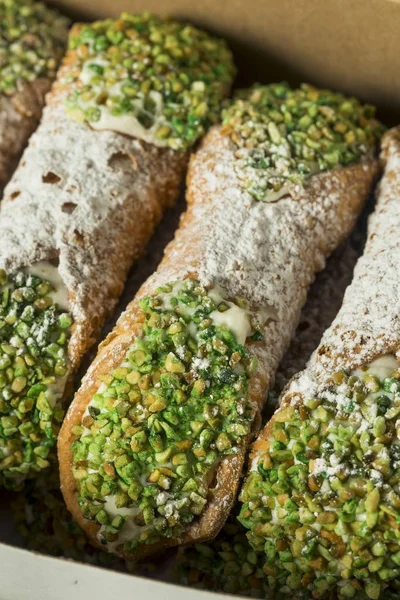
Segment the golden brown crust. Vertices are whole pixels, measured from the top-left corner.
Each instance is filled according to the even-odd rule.
[[[139,298],[151,294],[163,283],[186,277],[197,278],[207,249],[204,231],[211,224],[217,213],[220,195],[207,187],[210,174],[218,180],[219,167],[224,153],[232,151],[230,144],[219,128],[215,128],[205,138],[198,152],[191,160],[188,176],[188,210],[183,216],[174,240],[168,247],[157,272],[145,282],[134,300],[120,318],[114,330],[100,346],[99,351],[71,405],[59,436],[58,448],[60,467],[61,488],[68,508],[94,545],[99,545],[97,538],[99,526],[85,519],[78,504],[76,484],[72,473],[73,459],[71,447],[73,442],[72,427],[81,423],[81,418],[98,387],[99,377],[110,372],[121,363],[127,350],[141,330],[137,303]],[[285,331],[286,324],[272,320],[267,322],[264,332],[265,342],[246,344],[247,350],[258,358],[259,367],[250,380],[250,398],[259,409],[255,422],[255,430],[260,426],[260,413],[286,340],[280,340],[276,350],[277,336],[288,337],[295,328],[298,314],[305,299],[307,289],[313,274],[323,266],[321,258],[330,253],[334,248],[349,232],[367,196],[378,169],[377,161],[371,160],[363,165],[356,165],[330,173],[324,173],[312,180],[305,193],[296,199],[295,210],[305,209],[307,226],[318,233],[313,237],[309,237],[312,253],[301,258],[308,265],[305,272],[293,273],[297,288],[297,305],[290,317],[291,323],[288,335]],[[135,556],[139,559],[161,551],[166,547],[192,543],[210,539],[217,534],[227,517],[235,499],[250,437],[241,454],[224,458],[216,469],[215,478],[208,503],[200,518],[194,522],[180,539],[166,540],[161,543],[141,547]],[[331,207],[324,213],[325,195],[338,197],[333,201],[335,221],[330,223]],[[322,210],[317,211],[309,210],[314,203],[322,206]],[[123,549],[119,547],[119,555],[127,556]],[[306,236],[308,232],[299,230],[297,234]],[[319,248],[311,247],[315,240]],[[248,293],[246,298],[251,301]]]
[[[51,87],[51,80],[44,78],[40,78],[31,83],[24,84],[21,90],[11,96],[0,95],[0,194],[11,176],[26,145],[30,136],[38,126],[45,101],[45,96]]]

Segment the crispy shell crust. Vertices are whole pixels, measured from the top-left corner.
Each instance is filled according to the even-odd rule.
[[[27,143],[29,138],[38,126],[41,116],[45,101],[45,97],[51,86],[51,80],[44,78],[39,78],[33,82],[24,84],[21,90],[9,97],[4,95],[0,97],[0,194],[10,178]]]

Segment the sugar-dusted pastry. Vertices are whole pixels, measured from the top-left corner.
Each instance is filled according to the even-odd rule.
[[[396,128],[384,136],[382,154],[385,170],[377,195],[377,207],[369,222],[369,235],[364,254],[356,266],[353,281],[346,292],[343,305],[305,370],[293,378],[281,397],[280,406],[253,446],[251,469],[241,493],[242,506],[240,520],[249,529],[248,536],[253,548],[264,556],[263,570],[277,598],[353,598],[357,600],[398,598],[400,571],[400,447],[399,443],[400,385],[399,351],[400,345],[400,278],[399,274],[400,246],[398,231],[400,219],[400,129]]]
[[[373,152],[381,131],[369,108],[337,94],[304,86],[296,90],[282,84],[250,89],[225,112],[223,126],[212,129],[192,159],[188,177],[188,209],[159,269],[143,286],[102,346],[67,414],[58,440],[62,491],[70,511],[94,543],[125,556],[143,557],[169,546],[210,538],[220,530],[234,501],[248,443],[259,424],[261,409],[282,353],[294,332],[313,274],[324,266],[324,259],[350,230],[369,192],[378,168]]]
[[[68,20],[42,3],[31,0],[0,0],[0,193],[10,177],[29,138],[38,125],[44,104],[45,94],[49,91],[65,48],[68,30]]]
[[[68,52],[44,111],[43,118],[6,190],[0,214],[0,486],[19,487],[25,478],[49,466],[63,413],[66,385],[87,350],[98,336],[105,317],[112,311],[123,288],[128,269],[143,250],[162,214],[176,200],[188,158],[188,149],[218,115],[218,105],[228,90],[234,70],[230,53],[225,44],[192,27],[145,14],[136,16],[124,14],[120,19],[73,27],[70,35]]]
[[[190,546],[180,548],[177,559],[171,566],[169,574],[172,581],[186,586],[240,595],[274,600],[275,596],[274,591],[269,586],[268,578],[263,570],[265,559],[263,552],[255,552],[246,536],[246,529],[237,519],[241,504],[236,502],[222,530],[213,540]],[[293,340],[279,365],[273,389],[264,412],[272,413],[272,406],[293,374],[304,368],[312,352],[317,346],[324,331],[331,323],[340,308],[345,290],[351,281],[354,267],[358,256],[358,240],[360,233],[358,229],[330,258],[324,271],[319,274],[310,289],[307,302],[302,311],[300,320]],[[37,539],[33,530],[29,540]],[[395,597],[388,596],[388,600],[395,600]]]

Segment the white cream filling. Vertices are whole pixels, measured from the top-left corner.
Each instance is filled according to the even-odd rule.
[[[254,333],[251,321],[252,316],[257,315],[263,324],[269,319],[276,319],[276,313],[273,308],[267,307],[256,313],[247,308],[243,308],[232,302],[225,299],[226,295],[223,289],[219,286],[216,286],[207,293],[214,301],[218,305],[222,302],[228,306],[227,310],[223,312],[216,310],[210,313],[209,318],[211,318],[216,326],[223,326],[230,330],[236,337],[238,344],[245,345],[246,339]]]
[[[116,547],[137,537],[146,530],[149,526],[139,526],[134,523],[134,518],[141,512],[139,508],[134,506],[130,507],[116,507],[114,494],[105,497],[105,502],[103,506],[104,509],[112,518],[119,515],[127,519],[118,534],[116,541],[107,543],[107,551],[114,551]],[[99,541],[103,540],[103,532],[106,527],[102,525],[97,535]]]
[[[79,80],[85,85],[89,85],[92,79],[95,75],[94,71],[90,68],[92,64],[93,65],[97,65],[102,67],[106,67],[110,65],[109,61],[99,58],[88,60],[83,63],[81,71],[79,76]]]
[[[291,189],[289,186],[285,186],[276,192],[270,191],[262,198],[263,203],[264,202],[269,203],[276,202],[282,198],[283,197],[289,195],[291,195]]]
[[[369,364],[366,368],[362,369],[357,369],[351,374],[360,377],[366,374],[376,376],[380,379],[383,379],[389,376],[392,372],[398,368],[398,363],[395,356],[393,354],[389,354],[380,357]]]
[[[163,293],[161,296],[163,304],[163,308],[166,310],[174,310],[175,307],[172,305],[171,300],[172,298],[177,296],[180,292],[186,289],[186,285],[188,280],[182,280],[173,285],[171,291]],[[190,315],[194,314],[195,310],[187,305],[185,305],[185,310],[186,314]]]
[[[104,104],[97,104],[96,99],[86,102],[81,100],[80,103],[84,108],[95,108],[100,110],[101,115],[99,121],[90,121],[90,126],[96,130],[110,130],[130,136],[138,138],[159,147],[168,147],[168,141],[156,137],[157,130],[164,125],[169,125],[163,113],[164,105],[162,94],[153,90],[149,94],[149,98],[154,102],[155,108],[155,114],[149,114],[153,121],[153,125],[149,128],[145,128],[139,121],[135,115],[131,113],[117,116],[113,115],[108,107]],[[83,85],[90,85],[94,72],[90,69],[90,65],[108,66],[109,62],[103,59],[90,59],[83,64],[79,78]],[[120,95],[124,95],[122,89],[124,82],[119,82],[108,88],[103,81],[95,87],[96,97],[105,94],[110,97]],[[136,114],[140,112],[147,112],[144,106],[144,97],[137,97],[132,101]]]
[[[250,471],[255,471],[255,473],[258,469],[258,466],[260,458],[262,455],[260,451],[259,453],[254,456],[251,462],[250,467]]]
[[[137,515],[140,511],[135,507],[125,507],[117,508],[115,501],[115,495],[110,495],[105,497],[105,502],[103,506],[104,510],[112,517],[118,516],[128,517],[132,517]]]
[[[65,386],[69,376],[69,369],[64,376],[57,376],[56,383],[48,385],[47,388],[46,396],[53,409],[57,405],[62,398],[65,390]]]
[[[69,311],[68,291],[59,273],[58,268],[47,261],[41,261],[24,269],[26,273],[36,276],[51,283],[54,289],[48,294],[58,306],[62,310]],[[46,396],[53,409],[61,399],[65,390],[65,386],[69,376],[69,369],[65,375],[56,377],[56,382],[48,385]]]
[[[210,316],[216,326],[223,326],[230,330],[236,338],[239,344],[244,345],[247,339],[251,334],[253,330],[250,319],[249,312],[230,302],[224,301],[229,306],[228,310],[221,312],[217,310],[213,311]]]
[[[251,321],[254,316],[263,324],[269,319],[276,319],[276,312],[272,307],[267,307],[257,312],[251,311],[250,309],[238,306],[236,303],[226,300],[226,292],[219,286],[217,285],[208,292],[208,296],[218,305],[222,302],[228,306],[227,310],[222,312],[217,309],[210,313],[209,318],[213,320],[213,325],[225,327],[230,330],[235,336],[239,344],[244,345],[248,337],[254,333]],[[185,289],[185,281],[181,281],[174,285],[172,291],[162,295],[163,301],[163,307],[167,310],[172,310],[171,298],[176,296],[179,292]],[[195,309],[185,305],[185,311],[188,316],[194,314]],[[189,325],[192,335],[196,334],[197,328],[190,323]]]
[[[141,535],[145,531],[152,527],[150,526],[139,526],[134,523],[133,520],[126,520],[122,528],[119,532],[117,539],[113,542],[108,542],[106,548],[108,552],[114,552],[118,546],[125,543],[133,540]],[[101,541],[103,536],[101,535],[102,527],[97,536],[98,540]]]
[[[68,292],[67,288],[62,279],[59,273],[58,268],[47,261],[41,261],[24,269],[26,273],[36,276],[51,283],[54,288],[55,289],[48,294],[59,307],[63,310],[68,311],[70,307],[69,305]]]
[[[101,116],[99,120],[90,122],[90,126],[96,130],[110,130],[133,137],[141,139],[158,147],[164,147],[168,146],[168,142],[164,140],[155,138],[156,131],[162,123],[161,120],[156,119],[154,124],[151,128],[147,129],[132,115],[128,114],[117,116],[112,115],[107,109],[101,107]]]

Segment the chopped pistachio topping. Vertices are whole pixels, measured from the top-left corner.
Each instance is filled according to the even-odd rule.
[[[135,15],[123,13],[119,20],[106,20],[82,27],[78,36],[70,38],[70,49],[76,50],[77,62],[66,77],[66,83],[73,88],[66,101],[67,112],[75,119],[89,122],[93,128],[115,130],[135,136],[160,146],[167,146],[179,150],[187,149],[219,118],[220,102],[229,90],[235,72],[231,54],[224,41],[212,37],[195,27],[160,18],[146,13]]]
[[[224,299],[215,288],[209,292],[196,281],[184,280],[158,289],[155,294],[140,301],[143,323],[142,332],[129,349],[122,364],[102,379],[102,384],[90,403],[80,424],[73,431],[77,438],[73,445],[74,463],[73,472],[78,488],[78,499],[85,517],[96,521],[100,526],[99,538],[111,551],[119,547],[128,552],[135,552],[141,544],[155,543],[164,537],[178,537],[204,509],[215,469],[224,456],[240,452],[244,440],[249,433],[254,412],[248,393],[248,381],[255,364],[248,352],[220,317],[224,313],[229,324],[229,312],[239,307],[252,319],[247,307],[238,300],[234,303]],[[249,334],[260,338],[255,317]]]
[[[24,546],[30,549],[54,556],[63,555],[77,560],[86,558],[86,548],[88,543],[85,534],[73,519],[66,507],[62,497],[58,475],[58,464],[57,469],[52,467],[49,471],[27,482],[22,493],[18,494],[12,505],[13,514],[17,529],[24,541]]]
[[[342,372],[336,373],[325,391],[302,402],[296,399],[275,414],[269,439],[258,442],[258,454],[241,494],[242,507],[239,520],[249,530],[248,537],[254,549],[264,554],[265,562],[263,568],[272,589],[295,598],[330,598],[334,590],[339,599],[376,600],[390,597],[388,589],[400,575],[400,419],[400,373],[397,368],[393,371],[394,358],[391,367],[382,375],[382,363],[349,374]]]
[[[42,3],[29,0],[0,0],[0,93],[8,95],[14,94],[26,82],[31,82],[40,77],[54,78],[66,44],[68,28],[68,20]]]
[[[72,319],[70,315],[59,310],[52,297],[54,289],[48,281],[22,271],[9,275],[0,268],[0,485],[13,489],[20,487],[25,478],[48,467],[55,454],[56,437],[64,414],[61,403],[69,368],[67,348],[71,330]]]
[[[247,539],[244,528],[237,522],[235,514],[231,513],[230,517],[217,538],[209,543],[196,544],[195,546],[182,548],[178,556],[178,563],[173,572],[173,579],[179,583],[193,588],[204,589],[257,598],[272,598],[271,593],[268,589],[268,582],[262,567],[264,563],[262,554],[254,552]]]
[[[16,495],[11,506],[16,527],[24,542],[24,547],[47,555],[58,556],[120,570],[132,571],[132,565],[107,552],[95,549],[89,543],[86,535],[73,518],[66,506],[61,492],[58,472],[59,467],[56,459],[49,470],[26,483],[24,490]]]
[[[336,167],[349,165],[371,155],[384,130],[383,126],[373,118],[375,110],[371,105],[362,105],[359,101],[328,90],[321,90],[305,84],[293,90],[285,83],[262,86],[257,85],[249,90],[239,91],[230,107],[223,111],[223,123],[237,147],[235,168],[242,187],[258,200],[269,202],[274,201],[287,194],[297,186],[303,186],[311,175]]]

